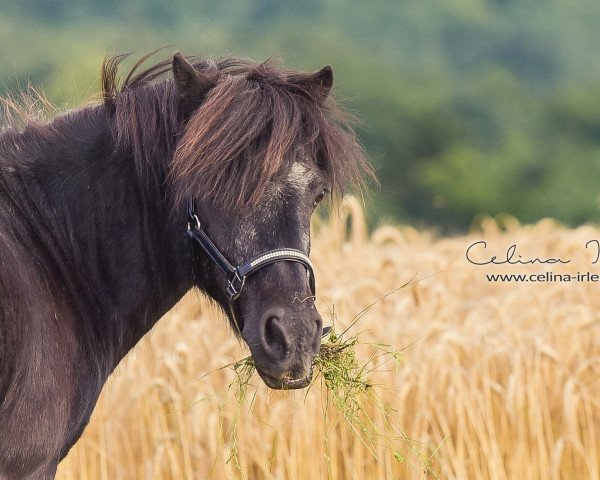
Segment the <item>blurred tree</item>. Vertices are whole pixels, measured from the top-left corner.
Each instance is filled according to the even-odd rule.
[[[597,27],[600,23],[600,3],[596,0],[429,0],[423,3],[406,0],[374,0],[365,3],[346,0],[305,1],[210,0],[131,0],[125,3],[112,0],[50,0],[46,2],[0,0],[0,93],[20,88],[28,81],[38,85],[60,104],[75,105],[96,91],[98,66],[106,53],[136,50],[141,53],[167,44],[185,52],[211,55],[230,54],[260,59],[279,55],[289,67],[315,70],[327,63],[334,65],[336,92],[362,121],[358,131],[377,168],[382,186],[370,203],[371,216],[434,225],[450,230],[466,229],[477,214],[508,212],[527,222],[549,215],[569,224],[600,220],[599,189],[595,180],[600,172],[600,51],[597,46]]]

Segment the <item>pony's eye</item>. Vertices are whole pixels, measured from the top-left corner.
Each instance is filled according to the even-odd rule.
[[[315,208],[321,203],[325,196],[327,192],[327,189],[323,189],[320,194],[316,197],[313,204],[313,208]]]

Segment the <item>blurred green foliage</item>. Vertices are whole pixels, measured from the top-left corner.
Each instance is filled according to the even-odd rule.
[[[279,57],[287,67],[314,70],[328,63],[334,66],[337,92],[362,121],[358,131],[382,182],[369,201],[372,217],[436,226],[446,230],[463,231],[478,214],[512,213],[526,223],[549,215],[571,225],[600,219],[600,51],[597,34],[600,17],[600,3],[596,0],[378,0],[368,1],[334,0],[276,1],[238,0],[220,1],[160,0],[0,1],[0,93],[18,89],[27,81],[41,86],[52,100],[71,107],[96,92],[98,67],[105,54],[134,50],[140,54],[166,44],[189,54],[246,56],[256,59]]]

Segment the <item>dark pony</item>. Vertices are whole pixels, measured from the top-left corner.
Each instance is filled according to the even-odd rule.
[[[124,55],[105,60],[101,70],[102,103],[69,111],[48,122],[27,114],[18,103],[5,98],[9,118],[0,134],[0,479],[53,479],[56,467],[82,433],[108,375],[135,344],[190,288],[197,287],[224,308],[237,334],[248,344],[260,375],[271,388],[298,388],[310,382],[312,363],[319,347],[322,327],[303,264],[287,261],[270,264],[248,279],[243,291],[233,304],[227,296],[227,282],[207,253],[192,246],[187,237],[186,204],[193,199],[203,230],[233,264],[238,265],[263,252],[282,247],[308,254],[310,249],[310,215],[327,192],[340,193],[371,173],[346,117],[328,96],[334,80],[330,66],[311,74],[283,70],[272,64],[228,58],[218,61],[179,55],[140,71],[149,54],[138,62],[120,83],[117,71]]]

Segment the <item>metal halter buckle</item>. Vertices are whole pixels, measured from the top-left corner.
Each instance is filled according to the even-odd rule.
[[[229,281],[227,289],[227,293],[229,296],[230,300],[234,300],[238,298],[245,283],[246,277],[244,276],[240,276],[236,270],[233,277]]]
[[[198,217],[195,213],[188,215],[187,228],[187,230],[189,230],[193,227],[194,227],[200,228],[200,221]]]

